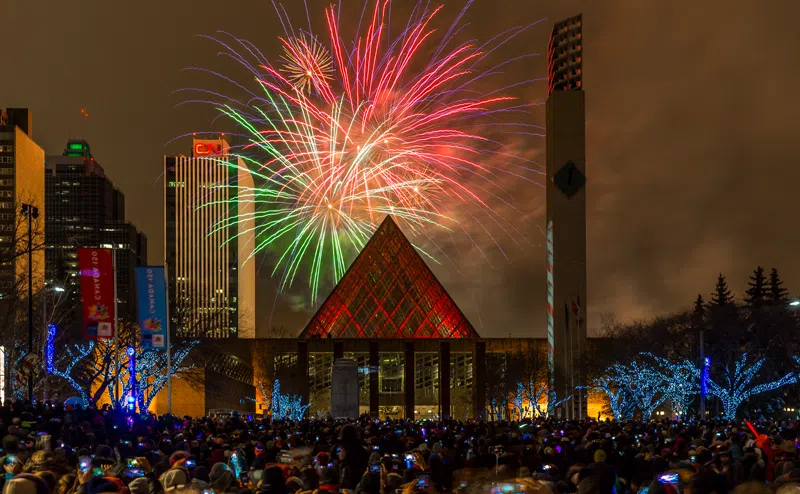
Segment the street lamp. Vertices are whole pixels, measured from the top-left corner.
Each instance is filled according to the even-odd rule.
[[[33,349],[33,304],[32,251],[32,224],[34,219],[38,218],[39,214],[39,209],[33,205],[23,203],[21,207],[21,215],[28,217],[28,354],[32,353]],[[28,394],[29,402],[33,404],[33,369],[30,368],[28,378]]]
[[[789,303],[790,306],[796,307],[800,306],[800,300],[794,300]]]

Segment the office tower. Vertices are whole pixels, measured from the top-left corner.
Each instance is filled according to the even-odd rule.
[[[136,322],[136,296],[134,272],[135,265],[147,265],[147,237],[125,218],[125,196],[106,175],[104,169],[93,156],[88,141],[70,138],[62,155],[47,156],[45,166],[45,207],[47,219],[45,233],[46,278],[50,289],[64,290],[60,296],[60,305],[71,309],[66,316],[56,321],[59,326],[73,334],[80,334],[82,319],[80,304],[80,279],[78,275],[77,252],[78,247],[113,248],[115,252],[117,276],[117,307],[120,320],[128,322]]]
[[[255,264],[251,257],[255,243],[252,195],[253,179],[242,160],[231,155],[229,142],[225,137],[213,139],[193,139],[192,156],[166,156],[164,161],[165,263],[167,267],[171,332],[179,337],[242,338],[255,338]]]
[[[31,237],[32,251],[33,291],[38,294],[44,277],[44,255],[41,248],[45,215],[44,172],[44,151],[32,138],[32,115],[28,109],[0,109],[0,299],[27,298],[28,282],[28,218],[23,215],[23,208],[30,206],[32,211],[36,210],[32,216],[33,233]]]
[[[584,94],[582,84],[582,16],[578,15],[555,24],[550,38],[548,50],[548,85],[549,93],[546,105],[546,159],[547,181],[546,189],[547,243],[547,323],[551,389],[559,400],[573,394],[573,398],[564,407],[564,413],[568,419],[585,415],[585,402],[582,392],[576,392],[575,387],[585,384],[582,360],[585,355],[587,318],[586,277],[586,184]]]

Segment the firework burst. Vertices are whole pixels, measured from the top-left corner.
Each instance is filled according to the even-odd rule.
[[[293,84],[299,91],[310,90],[316,87],[327,84],[332,79],[333,67],[331,56],[324,46],[318,42],[315,37],[301,33],[299,37],[287,39],[280,38],[284,48],[283,71],[286,75],[287,80]]]
[[[486,79],[522,56],[482,69],[494,50],[530,26],[512,28],[483,45],[456,41],[468,4],[442,36],[431,26],[443,7],[430,10],[425,2],[416,5],[404,28],[393,34],[389,24],[390,0],[379,0],[364,6],[369,21],[351,42],[342,38],[337,6],[325,9],[328,49],[315,36],[296,33],[287,16],[279,14],[288,35],[280,39],[285,52],[278,68],[251,43],[227,34],[211,38],[223,47],[223,53],[250,70],[256,85],[251,89],[217,72],[209,71],[247,93],[242,101],[209,91],[218,101],[207,101],[236,123],[246,144],[233,149],[254,175],[257,186],[245,195],[255,204],[254,218],[258,250],[276,253],[273,275],[279,276],[282,290],[291,287],[300,273],[306,273],[314,306],[324,282],[336,283],[384,216],[389,213],[413,232],[425,235],[429,228],[468,231],[453,215],[456,211],[488,232],[486,222],[515,238],[514,218],[500,217],[491,206],[500,202],[513,209],[513,199],[501,189],[499,178],[511,177],[537,183],[538,174],[504,145],[512,136],[539,132],[513,120],[514,114],[527,114],[528,107],[503,94],[506,88],[492,86]],[[226,230],[236,218],[220,219],[217,228]]]

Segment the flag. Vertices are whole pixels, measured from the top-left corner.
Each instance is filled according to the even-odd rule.
[[[577,299],[577,303],[573,301],[573,305],[572,309],[574,314],[575,314],[577,320],[578,328],[580,328],[582,323],[581,309],[581,305],[580,298],[578,295]]]
[[[166,341],[167,320],[166,297],[166,286],[163,266],[137,266],[135,271],[138,305],[138,317],[141,334],[141,343],[143,348],[163,350],[167,348]]]
[[[111,249],[78,248],[78,265],[80,273],[80,281],[83,315],[83,333],[85,339],[112,339],[115,335],[115,308],[114,299],[116,291],[114,285],[114,269]]]

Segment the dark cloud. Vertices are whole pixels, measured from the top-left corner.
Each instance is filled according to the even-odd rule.
[[[548,21],[517,38],[504,49],[503,56],[545,51],[551,22],[578,12],[584,12],[589,194],[589,301],[595,324],[600,312],[613,311],[622,319],[670,311],[687,305],[698,292],[709,293],[717,272],[728,274],[735,292],[741,293],[749,271],[757,264],[778,267],[792,292],[800,292],[799,172],[795,148],[800,101],[793,88],[800,75],[795,53],[800,41],[794,22],[800,13],[800,3],[768,1],[674,1],[670,2],[478,0],[467,18],[470,34],[484,40],[509,26],[547,17]],[[272,44],[279,31],[270,1],[103,2],[99,0],[65,3],[52,0],[45,2],[6,2],[1,9],[6,43],[0,62],[0,106],[28,106],[34,110],[34,135],[49,153],[59,153],[69,135],[87,137],[95,155],[127,196],[128,216],[150,236],[150,262],[160,262],[162,246],[161,207],[157,182],[164,152],[185,152],[186,143],[164,144],[183,133],[207,128],[211,113],[202,108],[174,106],[181,100],[171,92],[193,84],[184,66],[214,66],[215,47],[195,36],[223,29],[260,44]],[[481,332],[488,336],[544,334],[544,301],[543,188],[527,183],[506,183],[517,210],[524,211],[516,244],[499,234],[506,258],[495,249],[486,249],[486,259],[464,239],[442,245],[448,256],[433,268]],[[307,315],[289,309],[298,306],[297,293],[275,297],[274,283],[263,269],[259,289],[260,302],[266,307],[277,306],[272,325],[301,326]],[[542,57],[508,70],[509,79],[526,80],[546,75]],[[517,96],[529,102],[542,102],[546,96],[544,83],[534,82],[518,90]],[[543,138],[512,143],[530,158],[542,158]],[[532,114],[532,123],[543,124],[543,107]],[[328,6],[328,1],[307,0],[312,9]],[[89,110],[89,121],[81,121],[79,108]],[[480,247],[492,243],[483,237]]]

